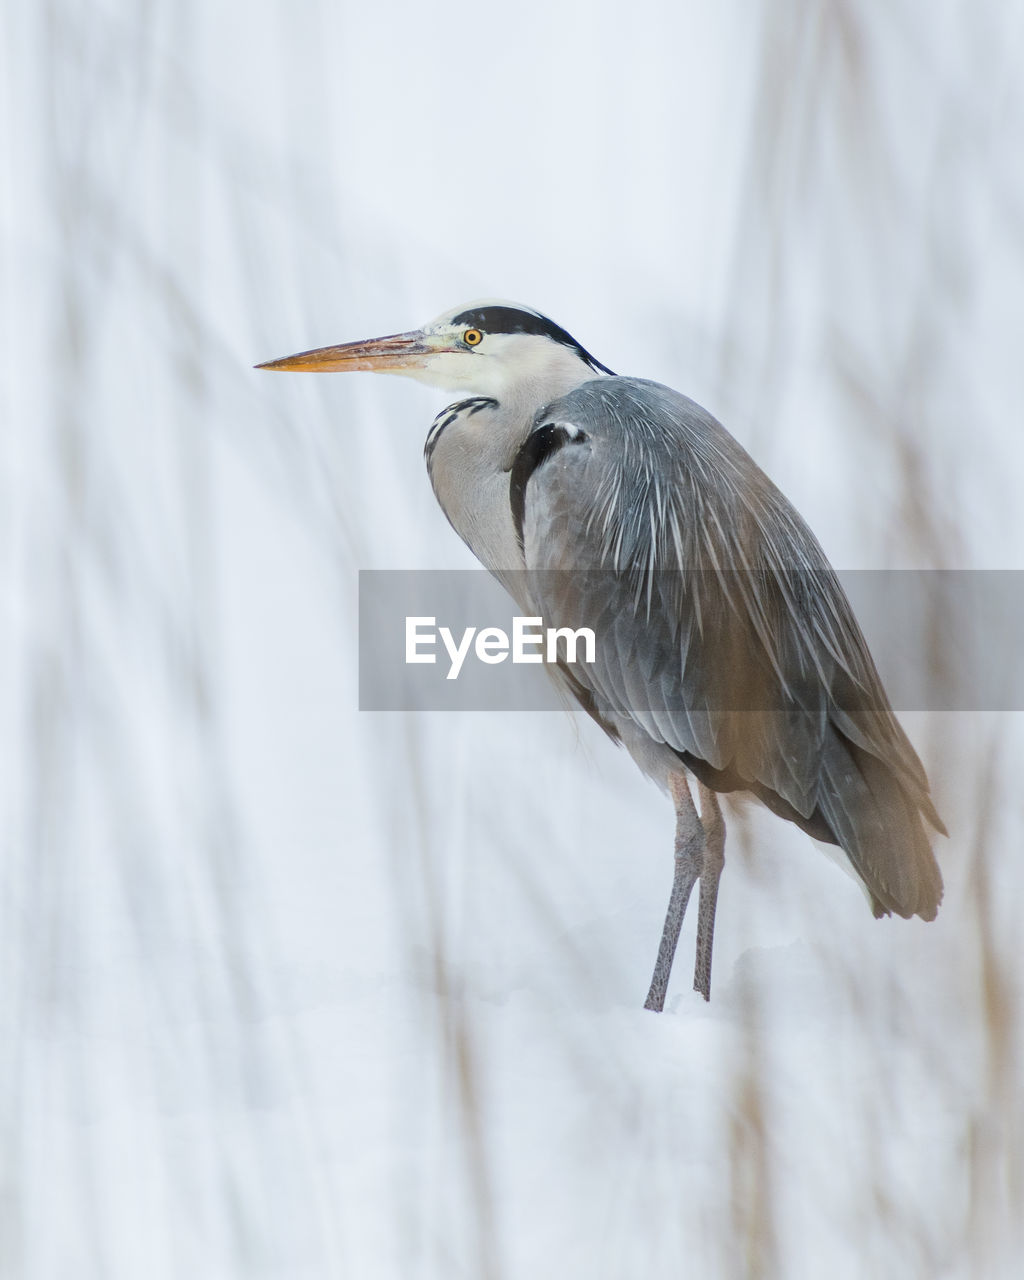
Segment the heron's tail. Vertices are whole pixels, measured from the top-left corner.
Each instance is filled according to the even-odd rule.
[[[898,773],[890,765],[835,731],[826,742],[819,794],[819,810],[871,896],[875,916],[895,913],[905,918],[917,915],[928,921],[935,918],[943,893],[942,877],[930,846],[926,822],[945,835],[945,829],[926,791],[913,780]]]

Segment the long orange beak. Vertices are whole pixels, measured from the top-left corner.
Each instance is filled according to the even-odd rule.
[[[452,349],[445,340],[419,331],[405,333],[312,350],[256,365],[257,369],[276,371],[362,371],[385,372],[424,367],[427,358],[440,352]]]

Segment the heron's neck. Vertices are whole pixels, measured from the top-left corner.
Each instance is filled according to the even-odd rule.
[[[587,382],[601,376],[580,361],[573,359],[527,375],[504,387],[496,397],[504,420],[516,427],[510,434],[510,445],[515,435],[512,455],[506,462],[510,468],[515,453],[532,430],[538,414],[548,406]]]
[[[488,570],[521,569],[524,564],[512,520],[509,494],[510,470],[516,454],[529,434],[533,421],[533,414],[511,413],[507,406],[487,397],[474,397],[449,406],[439,414],[428,435],[425,450],[428,471],[437,500],[454,529]]]
[[[510,499],[510,474],[515,458],[536,424],[538,415],[549,405],[599,375],[572,353],[555,350],[525,369],[513,380],[487,379],[474,389],[478,394],[451,405],[438,416],[427,438],[425,452],[429,474],[438,501],[450,522],[484,566],[492,570],[523,568],[523,560],[512,518]]]

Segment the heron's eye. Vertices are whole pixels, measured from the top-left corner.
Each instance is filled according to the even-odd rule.
[[[478,345],[482,340],[483,334],[477,329],[467,329],[463,335],[463,340],[465,344],[472,347]]]

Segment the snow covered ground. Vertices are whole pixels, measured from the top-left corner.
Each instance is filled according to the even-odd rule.
[[[474,563],[435,508],[420,453],[438,396],[395,378],[266,378],[252,364],[310,346],[410,328],[460,300],[503,295],[543,309],[615,369],[671,383],[715,411],[784,489],[841,568],[1024,569],[1021,318],[1024,277],[1021,18],[1011,5],[677,4],[456,6],[253,3],[6,7],[0,69],[6,113],[0,475],[0,1277],[431,1278],[1017,1276],[1024,1253],[1022,721],[1009,711],[905,714],[952,835],[937,847],[948,889],[937,923],[873,921],[858,890],[805,837],[753,806],[731,814],[710,1006],[689,991],[693,920],[685,930],[666,1014],[641,1010],[671,876],[671,806],[583,719],[561,714],[358,713],[356,589],[360,568],[467,569]],[[926,661],[952,660],[939,619]]]

